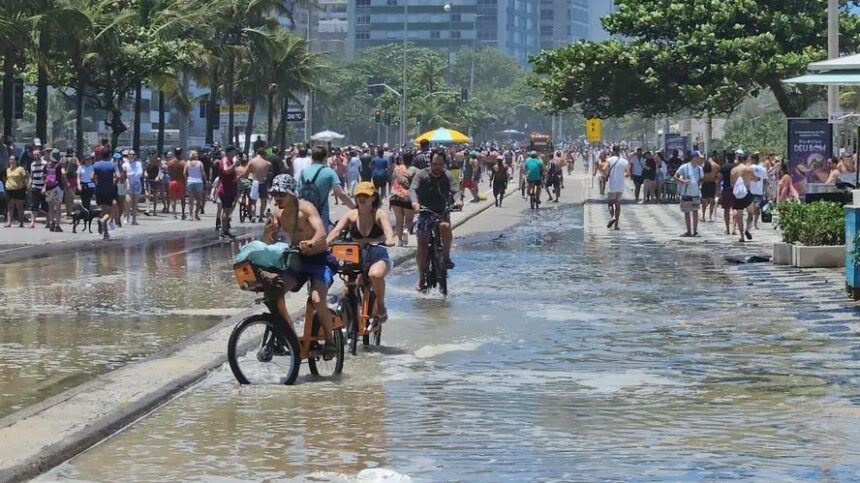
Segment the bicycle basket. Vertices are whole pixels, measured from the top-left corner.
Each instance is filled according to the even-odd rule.
[[[263,289],[261,281],[253,265],[249,261],[245,261],[233,265],[234,274],[238,285],[241,290],[252,291],[260,291]]]
[[[340,243],[331,245],[331,253],[337,260],[340,268],[346,270],[357,270],[361,268],[361,247],[359,244],[351,243]]]

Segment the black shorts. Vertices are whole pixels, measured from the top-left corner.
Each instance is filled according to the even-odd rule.
[[[405,209],[412,210],[413,208],[412,204],[410,201],[395,197],[391,197],[389,200],[389,205],[392,207],[399,207]]]
[[[376,188],[381,188],[387,186],[388,180],[386,177],[374,177],[373,179],[373,183]]]
[[[10,200],[26,200],[26,191],[23,187],[22,189],[12,190],[7,190],[7,195]]]
[[[48,207],[45,194],[40,190],[30,190],[30,209],[35,212],[36,211],[48,211]]]
[[[703,182],[701,188],[702,198],[707,199],[712,199],[716,197],[716,182],[713,181],[709,182]]]
[[[642,176],[632,175],[632,179],[635,185],[639,185],[643,184],[644,178],[644,176]]]
[[[218,197],[221,203],[221,209],[231,209],[233,206],[238,195],[230,193],[232,194],[219,194]]]
[[[741,199],[734,198],[732,206],[733,210],[742,210],[747,208],[754,201],[754,197],[755,196],[748,192],[745,198]]]
[[[96,197],[96,201],[97,205],[102,206],[112,206],[117,199],[117,192],[116,185],[111,184],[106,187],[101,187],[97,186],[95,191]]]

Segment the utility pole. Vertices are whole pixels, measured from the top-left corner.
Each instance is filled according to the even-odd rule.
[[[839,57],[839,0],[828,0],[828,59],[835,59]],[[840,111],[839,92],[839,87],[834,85],[827,88],[828,98],[828,119]]]
[[[305,123],[305,139],[309,140],[312,135],[312,101],[311,92],[306,91],[304,97]],[[305,0],[306,12],[306,33],[307,49],[309,53],[311,50],[311,4],[309,0]]]
[[[409,0],[404,0],[404,14],[403,25],[404,29],[403,48],[403,63],[402,70],[403,84],[401,92],[400,115],[401,119],[400,126],[400,133],[401,143],[405,146],[407,143],[407,96],[407,58],[408,36],[408,8]]]

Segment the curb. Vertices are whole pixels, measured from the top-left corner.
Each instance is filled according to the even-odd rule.
[[[19,463],[0,469],[0,482],[28,480],[39,475],[75,456],[167,403],[182,392],[207,377],[211,371],[223,365],[227,361],[226,350],[216,355],[197,369],[172,379],[135,401],[100,417],[61,440],[39,449],[38,454],[27,458]],[[27,424],[26,420],[82,394],[87,394],[89,389],[94,388],[110,378],[121,377],[124,370],[128,371],[141,364],[173,355],[190,346],[204,342],[218,332],[233,326],[241,319],[260,310],[253,308],[232,317],[206,330],[193,335],[183,341],[161,350],[142,361],[114,370],[43,401],[27,407],[0,419],[0,438],[4,429],[17,424]],[[452,224],[453,230],[492,207],[494,202],[488,200]],[[295,321],[303,319],[305,300],[294,299],[290,313]],[[392,262],[398,266],[414,258],[416,247],[407,247],[405,252],[392,258]],[[517,189],[511,189],[505,196],[512,194]]]

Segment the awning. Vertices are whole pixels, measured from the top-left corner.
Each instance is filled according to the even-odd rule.
[[[860,54],[856,54],[834,59],[820,61],[811,63],[808,65],[808,69],[812,71],[852,70],[860,69]]]
[[[814,72],[801,76],[784,80],[783,82],[791,84],[805,84],[828,85],[860,85],[860,68],[843,69]]]

